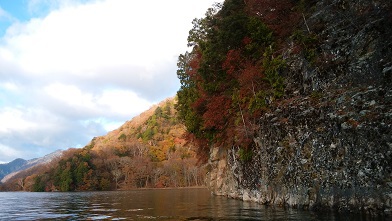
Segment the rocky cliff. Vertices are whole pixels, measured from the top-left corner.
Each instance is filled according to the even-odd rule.
[[[389,1],[361,0],[355,1],[333,0],[322,0],[309,6],[312,10],[303,15],[302,33],[309,35],[315,43],[307,44],[307,53],[297,54],[293,45],[294,37],[287,41],[287,45],[282,54],[288,65],[281,73],[285,80],[285,97],[272,102],[268,111],[260,116],[257,133],[253,140],[256,147],[246,153],[239,147],[217,146],[211,149],[209,163],[211,168],[207,182],[213,193],[269,205],[277,205],[315,209],[332,209],[377,214],[392,215],[392,40],[392,5]]]

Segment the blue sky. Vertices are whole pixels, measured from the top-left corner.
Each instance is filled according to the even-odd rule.
[[[84,146],[95,136],[104,135],[158,102],[168,97],[174,96],[179,87],[179,82],[176,76],[176,64],[178,55],[186,51],[188,31],[192,28],[191,19],[203,17],[206,10],[216,1],[210,0],[148,0],[142,1],[126,0],[0,0],[0,163],[8,162],[18,157],[28,159],[39,157],[59,149]]]
[[[0,35],[4,35],[6,30],[13,23],[17,21],[20,22],[25,22],[29,20],[34,17],[41,17],[47,15],[50,11],[53,6],[54,0],[52,4],[48,1],[26,0],[0,0]]]
[[[22,21],[28,20],[30,16],[28,15],[30,14],[28,8],[27,0],[0,0],[0,3],[1,7],[4,11],[9,13],[9,15]],[[2,19],[2,22],[5,22],[3,21],[7,19]]]

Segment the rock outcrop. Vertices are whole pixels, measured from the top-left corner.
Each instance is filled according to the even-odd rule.
[[[269,205],[277,205],[315,209],[333,209],[356,212],[363,211],[372,214],[392,215],[392,51],[392,4],[388,1],[365,1],[323,0],[316,3],[311,14],[304,18],[304,30],[317,37],[318,44],[314,49],[315,57],[311,58],[293,53],[290,41],[284,54],[288,67],[282,74],[286,80],[286,98],[271,102],[269,110],[260,117],[258,133],[254,138],[255,147],[247,158],[241,157],[241,150],[237,147],[216,147],[211,150],[209,163],[211,169],[207,183],[214,194],[227,196]]]

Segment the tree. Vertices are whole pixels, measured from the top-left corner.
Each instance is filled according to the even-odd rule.
[[[120,167],[120,158],[116,157],[115,158],[109,159],[108,162],[107,162],[110,169],[110,171],[113,177],[113,179],[115,182],[116,189],[118,189],[120,179],[122,178],[123,174]]]
[[[11,190],[20,190],[22,185],[25,190],[50,191],[77,191],[127,189],[133,188],[183,186],[195,185],[191,162],[196,164],[195,153],[191,146],[184,147],[187,143],[183,137],[186,129],[176,118],[177,111],[173,108],[177,101],[173,99],[158,105],[159,108],[152,109],[135,122],[128,122],[118,129],[105,136],[94,138],[88,145],[81,149],[71,149],[65,152],[61,158],[44,167],[33,171],[25,171],[11,183],[5,186]],[[154,131],[154,135],[148,140],[139,139],[139,134],[144,132],[149,128]]]
[[[188,45],[193,46],[193,50],[179,57],[177,74],[180,80],[181,87],[177,94],[178,98],[177,110],[180,118],[187,128],[189,135],[188,140],[196,142],[199,147],[199,156],[205,160],[209,150],[208,146],[212,143],[220,143],[240,145],[247,149],[251,144],[254,124],[261,109],[266,107],[266,101],[269,96],[281,96],[281,88],[283,84],[278,74],[281,66],[277,65],[277,59],[268,51],[273,48],[275,42],[272,30],[262,22],[262,19],[252,12],[249,8],[250,3],[246,1],[226,0],[220,10],[210,9],[206,14],[206,18],[193,20],[194,26],[188,38]],[[242,124],[238,124],[240,118]],[[245,129],[239,131],[239,127]]]
[[[61,173],[60,178],[60,190],[64,192],[72,190],[71,189],[71,185],[73,180],[72,179],[72,175],[70,169],[71,168],[67,168]]]
[[[25,188],[25,179],[23,178],[19,178],[17,181],[18,184],[23,191]]]
[[[132,160],[134,171],[134,180],[136,184],[137,187],[147,187],[149,183],[151,176],[150,178],[150,174],[152,174],[153,168],[152,164],[149,158],[145,157],[136,157]]]
[[[116,186],[116,190],[117,190],[119,185],[119,181],[123,175],[122,171],[121,170],[117,168],[117,169],[112,170],[111,172],[113,176],[113,178],[115,181]]]
[[[44,180],[42,176],[38,175],[39,176],[35,176],[34,181],[34,183],[32,187],[32,191],[37,192],[44,192],[45,190],[45,184]]]
[[[292,0],[244,0],[246,5],[246,9],[249,13],[258,17],[271,29],[273,30],[278,39],[283,39],[291,34],[294,28],[301,18],[301,14],[296,10],[294,6],[296,6]],[[308,6],[309,4],[301,3]],[[305,1],[302,1],[300,3]]]
[[[77,187],[81,187],[85,184],[86,178],[87,177],[85,177],[89,170],[89,167],[87,162],[83,162],[83,161],[79,163],[75,171],[75,184]]]

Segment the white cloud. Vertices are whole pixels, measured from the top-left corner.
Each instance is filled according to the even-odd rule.
[[[22,155],[17,156],[29,159],[42,156],[42,154],[46,154],[58,149],[64,149],[77,146],[85,145],[92,137],[102,135],[105,133],[104,125],[98,124],[89,124],[85,125],[74,119],[68,117],[64,117],[59,113],[53,113],[43,109],[21,107],[19,108],[6,108],[0,109],[0,144],[9,148],[3,148],[5,152],[9,150],[13,153],[18,153]],[[4,158],[12,155],[11,153],[8,155],[0,156]]]
[[[14,21],[0,41],[0,130],[1,151],[16,154],[24,153],[26,159],[58,149],[85,145],[92,137],[102,135],[107,131],[112,130],[166,97],[173,96],[180,86],[176,74],[176,64],[178,55],[186,50],[188,32],[192,27],[191,21],[195,17],[202,17],[207,9],[213,4],[213,0],[149,0],[143,1],[123,0],[32,0],[27,3],[31,14],[39,15],[24,22]]]
[[[21,152],[0,143],[0,163],[7,163],[8,161],[8,159],[12,159],[19,158],[21,156]]]
[[[113,116],[111,117],[119,116],[128,118],[142,112],[150,107],[153,103],[140,98],[134,93],[132,91],[119,89],[111,89],[101,90],[99,94],[94,94],[91,92],[85,92],[74,85],[68,85],[60,83],[54,83],[43,88],[47,96],[53,98],[52,102],[68,111],[72,109],[79,112],[79,113],[86,112],[91,116]]]
[[[110,112],[120,115],[125,116],[130,116],[130,114],[134,115],[148,109],[153,104],[145,100],[141,99],[134,93],[130,91],[122,90],[107,90],[109,91],[104,91],[102,95],[98,99],[97,103],[109,108]]]
[[[0,88],[4,88],[4,89],[9,91],[13,91],[15,92],[19,90],[19,87],[13,82],[1,82],[0,84]]]
[[[188,12],[195,9],[194,7],[184,11],[184,7],[193,7],[186,4],[184,0],[153,1],[110,0],[112,1],[99,1],[94,4],[78,5],[54,11],[44,18],[40,19],[34,19],[24,24],[16,24],[8,30],[6,38],[7,46],[13,51],[14,60],[28,71],[37,75],[60,74],[70,74],[74,75],[93,74],[101,68],[115,67],[121,65],[150,67],[159,62],[170,60],[186,49],[187,30],[191,29],[191,21],[194,16]],[[149,72],[150,77],[161,73]],[[129,73],[134,77],[138,77],[138,73]]]
[[[73,85],[67,85],[59,83],[55,83],[45,87],[44,90],[47,94],[49,96],[61,103],[62,103],[66,106],[72,107],[76,109],[93,109],[94,107],[94,98],[91,94],[87,93],[83,93],[80,89]]]
[[[1,121],[0,128],[0,133],[9,133],[13,131],[26,131],[36,127],[36,124],[24,118],[24,114],[22,110],[18,109],[6,108],[2,110],[0,110],[0,123]]]

